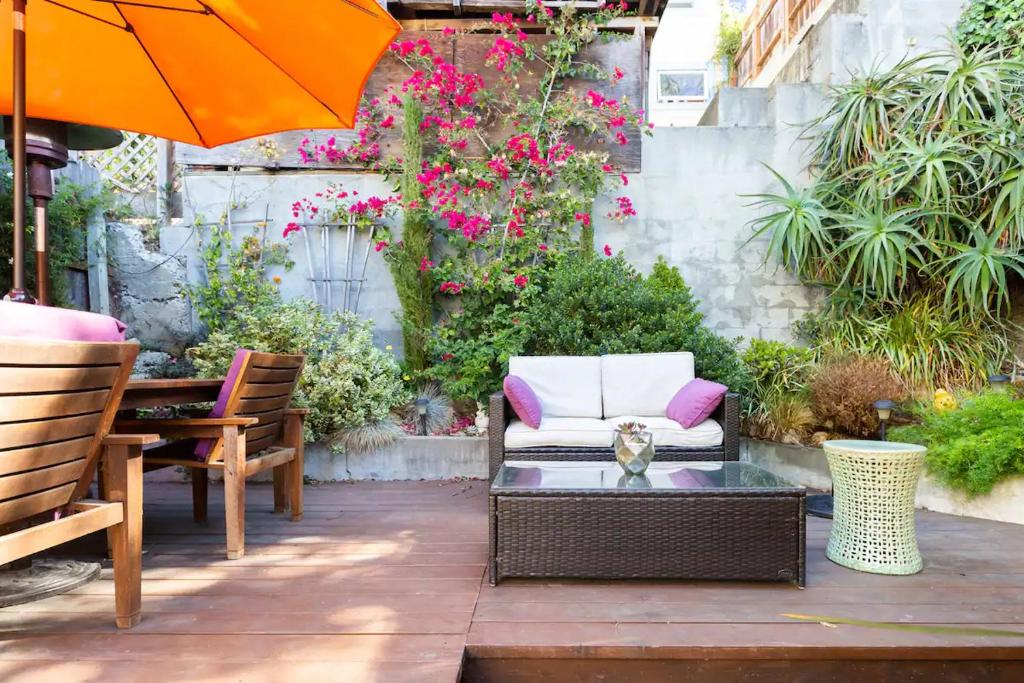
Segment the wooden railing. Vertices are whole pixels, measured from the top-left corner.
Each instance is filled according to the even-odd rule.
[[[784,50],[800,33],[814,11],[824,0],[758,0],[745,21],[743,32],[743,40],[736,58],[737,83],[742,86],[756,78],[777,51]]]

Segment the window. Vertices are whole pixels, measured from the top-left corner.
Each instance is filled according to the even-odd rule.
[[[700,70],[667,70],[658,72],[658,103],[685,102],[698,102],[706,100],[707,94],[706,71]]]

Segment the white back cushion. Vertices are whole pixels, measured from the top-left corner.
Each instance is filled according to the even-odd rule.
[[[694,360],[691,352],[631,354],[601,356],[603,412],[604,416],[633,415],[664,416],[668,403],[682,386],[694,379]]]
[[[601,358],[597,356],[515,356],[509,359],[509,374],[521,377],[532,388],[541,404],[543,419],[549,417],[579,417],[602,418],[601,369]]]

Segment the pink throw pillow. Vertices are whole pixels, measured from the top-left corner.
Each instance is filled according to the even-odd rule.
[[[689,429],[706,420],[719,406],[728,390],[725,385],[696,378],[685,385],[675,394],[666,408],[666,416],[677,422],[684,428]]]
[[[241,371],[247,357],[252,351],[245,349],[237,349],[236,354],[226,375],[214,406],[206,417],[213,418],[219,418],[224,417],[224,413],[231,394],[238,381]],[[214,443],[214,439],[204,438],[199,440],[193,453],[198,460],[205,461]]]
[[[534,429],[539,428],[542,417],[542,410],[541,405],[535,393],[525,380],[515,375],[509,375],[504,379],[503,387],[505,395],[516,414],[524,424]]]

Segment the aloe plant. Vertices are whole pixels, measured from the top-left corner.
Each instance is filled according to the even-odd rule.
[[[958,302],[972,315],[999,313],[1010,304],[1007,277],[1011,272],[1024,278],[1024,257],[1019,252],[1000,248],[1001,232],[986,234],[979,226],[973,226],[970,244],[958,243],[948,243],[949,247],[954,251],[953,255],[942,260],[937,266],[944,272],[947,284],[944,305],[953,306]]]

